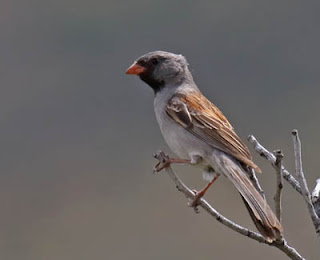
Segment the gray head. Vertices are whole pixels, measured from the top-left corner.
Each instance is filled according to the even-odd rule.
[[[178,85],[186,81],[193,81],[191,74],[188,68],[188,64],[184,56],[162,51],[154,51],[146,54],[137,59],[131,67],[127,70],[126,74],[133,74],[137,75],[152,88],[156,93],[162,89],[167,86]]]

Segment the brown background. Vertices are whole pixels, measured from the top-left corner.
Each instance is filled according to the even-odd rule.
[[[217,104],[229,119],[244,140],[248,134],[253,134],[270,150],[282,148],[285,154],[285,166],[293,171],[291,130],[298,127],[303,143],[304,168],[311,189],[318,177],[320,120],[319,115],[320,71],[319,67],[320,21],[318,1],[255,1],[251,0],[213,1],[149,1],[145,0],[125,1],[91,0],[20,1],[2,0],[0,14],[0,86],[1,90],[0,101],[0,255],[1,259],[57,259],[61,260],[80,259],[233,259],[288,259],[281,252],[238,235],[218,223],[203,212],[197,215],[186,205],[186,201],[166,175],[153,176],[151,172],[155,162],[151,155],[160,148],[168,151],[159,131],[153,112],[153,92],[137,78],[125,76],[125,69],[139,56],[151,50],[165,50],[184,54],[188,59],[196,81],[208,98]],[[287,239],[308,259],[319,259],[319,247],[304,202],[289,186],[285,185],[283,197],[283,222]],[[236,191],[225,179],[220,179],[205,197],[223,214],[250,228],[254,227]],[[259,177],[271,204],[275,188],[275,174],[269,164],[254,154],[255,161],[265,172]],[[194,188],[201,188],[204,184],[198,170],[177,165],[176,170],[187,184]]]

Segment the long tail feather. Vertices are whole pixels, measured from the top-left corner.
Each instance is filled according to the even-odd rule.
[[[255,188],[247,176],[244,170],[237,161],[230,156],[218,150],[213,152],[212,161],[213,167],[215,171],[224,175],[231,181],[240,193],[243,199],[251,217],[254,223],[259,231],[265,238],[271,242],[275,240],[280,238],[282,233],[283,229],[277,218],[265,200]]]

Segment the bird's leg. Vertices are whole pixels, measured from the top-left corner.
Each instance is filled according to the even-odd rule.
[[[154,156],[155,158],[159,160],[159,161],[154,168],[154,172],[159,172],[165,168],[170,166],[173,163],[175,163],[190,164],[191,162],[192,161],[185,159],[171,158],[163,152],[162,151],[158,151]]]
[[[219,178],[220,174],[216,173],[216,175],[202,190],[198,192],[199,191],[193,190],[193,191],[195,194],[195,196],[189,204],[189,206],[194,208],[195,212],[199,213],[197,207],[199,204],[200,199],[202,198],[213,183]]]
[[[190,164],[195,165],[201,163],[203,159],[202,158],[202,157],[196,154],[192,154],[190,155],[191,161],[190,159]]]

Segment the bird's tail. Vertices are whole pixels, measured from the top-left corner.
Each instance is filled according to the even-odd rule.
[[[277,218],[269,206],[266,201],[255,188],[252,183],[247,176],[244,170],[237,161],[230,156],[216,149],[212,157],[212,163],[216,171],[226,176],[234,185],[240,193],[243,199],[251,217],[255,225],[261,234],[270,242],[280,238],[282,233],[283,229]]]

